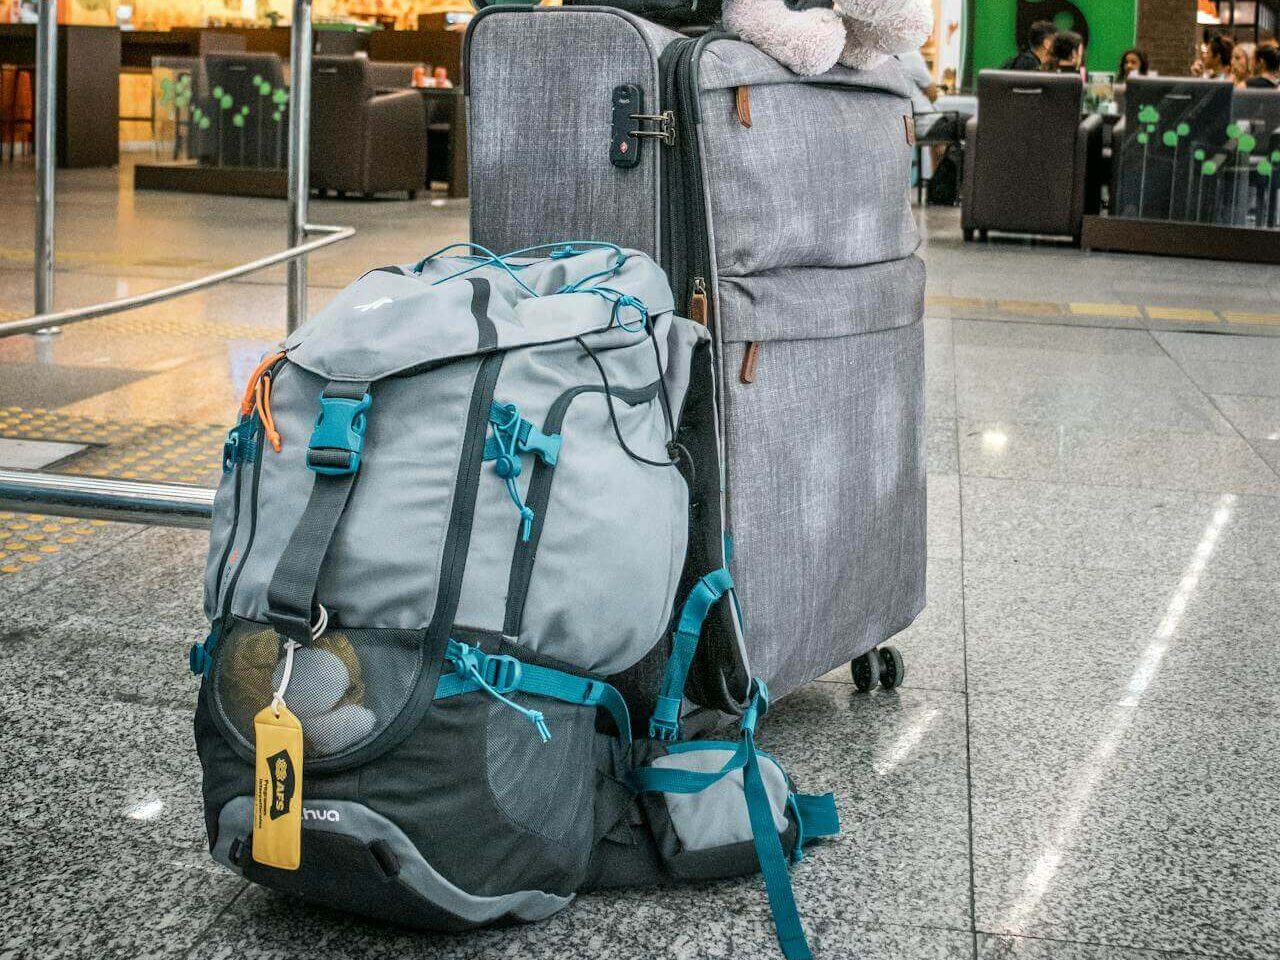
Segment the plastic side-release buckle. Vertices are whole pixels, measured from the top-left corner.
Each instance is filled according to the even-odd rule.
[[[223,473],[230,473],[239,462],[250,462],[256,457],[258,448],[257,437],[257,420],[250,416],[242,418],[228,433],[224,445],[222,463]]]
[[[679,739],[680,730],[679,715],[683,699],[664,696],[660,696],[649,724],[649,735],[651,739],[667,742],[674,742]]]
[[[767,687],[763,680],[753,677],[749,698],[749,705],[744,713],[740,726],[741,731],[754,736],[759,718],[766,715],[769,707],[769,697]]]
[[[319,474],[339,476],[353,474],[359,469],[367,421],[365,413],[371,405],[371,396],[366,392],[359,400],[340,397],[321,397],[321,411],[317,418],[308,447],[307,464],[312,471]]]

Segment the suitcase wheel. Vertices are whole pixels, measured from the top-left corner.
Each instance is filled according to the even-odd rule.
[[[881,661],[876,650],[872,650],[853,660],[850,665],[853,682],[856,689],[862,693],[867,693],[880,681]]]
[[[874,652],[879,656],[880,666],[879,678],[882,689],[891,690],[901,685],[905,677],[905,665],[902,655],[895,646],[885,646]]]

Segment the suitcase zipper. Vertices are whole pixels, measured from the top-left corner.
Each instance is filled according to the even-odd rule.
[[[705,327],[708,323],[708,298],[705,280],[702,276],[693,277],[693,291],[690,298],[689,319]]]
[[[706,279],[712,275],[701,162],[698,139],[697,65],[702,49],[712,36],[707,35],[701,38],[688,38],[672,41],[659,59],[663,80],[663,107],[674,115],[672,154],[664,156],[663,265],[671,278],[678,303],[688,303],[691,315],[701,306],[705,324],[711,322],[711,302],[706,292]],[[700,291],[704,301],[700,304],[694,299]],[[702,282],[701,292],[695,285],[700,278]]]

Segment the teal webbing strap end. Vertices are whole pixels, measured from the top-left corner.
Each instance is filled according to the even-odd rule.
[[[238,463],[249,463],[256,459],[258,451],[258,420],[252,413],[245,416],[230,430],[224,443],[222,467],[224,473],[230,473]]]
[[[219,629],[215,626],[210,632],[203,643],[193,643],[189,651],[188,666],[194,676],[208,677],[212,664],[213,654],[217,644]]]
[[[308,447],[307,466],[315,473],[332,476],[342,476],[356,473],[359,467],[367,423],[366,412],[371,405],[371,396],[366,392],[358,399],[336,396],[321,396],[321,411],[317,418]]]
[[[792,855],[792,862],[798,862],[803,859],[803,847],[812,839],[837,835],[841,831],[833,794],[811,795],[793,793],[788,796],[787,804],[797,825],[797,836]]]
[[[679,716],[683,701],[683,697],[672,697],[660,695],[653,715],[650,720],[649,727],[649,738],[665,742],[674,742],[679,739],[680,729]]]
[[[803,824],[805,838],[811,838],[833,836],[838,834],[841,828],[833,794],[828,793],[819,795],[793,794],[793,809]]]
[[[740,725],[740,729],[745,735],[754,737],[759,719],[767,714],[769,706],[769,698],[767,686],[764,681],[757,678],[753,678],[748,707],[744,713]]]

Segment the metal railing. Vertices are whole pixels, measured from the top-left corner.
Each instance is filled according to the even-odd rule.
[[[291,333],[306,316],[307,254],[354,235],[353,228],[307,223],[312,27],[312,0],[293,0],[290,94],[290,146],[288,162],[288,249],[206,276],[135,296],[62,311],[53,311],[56,115],[57,0],[40,0],[37,45],[35,130],[36,158],[35,315],[0,323],[0,338],[27,333],[50,334],[63,326],[180,297],[283,262],[288,262],[286,329]],[[208,526],[214,491],[199,487],[21,471],[0,470],[0,508],[161,525]]]

